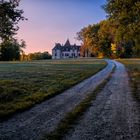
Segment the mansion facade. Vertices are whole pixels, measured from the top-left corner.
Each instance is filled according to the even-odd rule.
[[[68,39],[65,44],[66,45],[61,45],[60,43],[56,43],[53,49],[52,50],[52,59],[61,59],[72,58],[76,58],[80,57],[80,50],[81,46],[75,45],[77,44],[71,45]]]

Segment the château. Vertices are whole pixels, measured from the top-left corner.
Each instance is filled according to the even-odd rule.
[[[69,38],[64,45],[59,44],[61,43],[56,43],[53,49],[52,50],[52,59],[61,59],[72,58],[76,58],[80,57],[80,48],[82,47],[75,44],[73,45],[70,44]]]

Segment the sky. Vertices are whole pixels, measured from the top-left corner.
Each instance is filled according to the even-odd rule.
[[[51,53],[52,48],[54,47],[55,43],[59,43],[63,44],[65,43],[67,39],[69,39],[71,44],[75,44],[75,43],[79,45],[80,43],[76,38],[76,33],[80,31],[82,28],[87,26],[90,24],[98,23],[100,21],[105,19],[106,18],[106,14],[102,8],[101,7],[105,2],[107,0],[21,0],[20,6],[19,9],[23,9],[24,10],[24,14],[23,15],[29,20],[25,21],[20,21],[19,26],[20,28],[17,35],[18,39],[22,39],[25,40],[26,44],[27,45],[25,50],[24,50],[26,54],[36,52],[42,52],[47,51]]]

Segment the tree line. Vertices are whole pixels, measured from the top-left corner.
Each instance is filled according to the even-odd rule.
[[[42,60],[51,59],[52,58],[51,54],[50,54],[46,51],[42,53],[41,52],[29,53],[27,56],[25,53],[21,54],[20,59],[22,61],[27,61],[38,60]]]
[[[93,24],[83,28],[80,32],[77,33],[77,38],[82,41],[81,54],[83,56],[107,57],[114,58],[123,58],[140,57],[140,1],[138,0],[107,0],[106,4],[103,7],[107,14],[107,19],[100,22],[96,24]]]

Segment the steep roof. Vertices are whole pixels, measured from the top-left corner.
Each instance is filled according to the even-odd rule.
[[[68,38],[64,46],[71,46],[69,39]]]
[[[56,49],[61,49],[61,47],[62,47],[60,43],[55,43],[55,48],[54,46],[53,50]]]
[[[74,50],[80,50],[80,47],[82,46],[75,45],[77,44],[71,45],[69,40],[68,38],[65,44],[66,45],[61,45],[60,43],[56,43],[54,48],[52,49],[55,50],[67,51]]]

